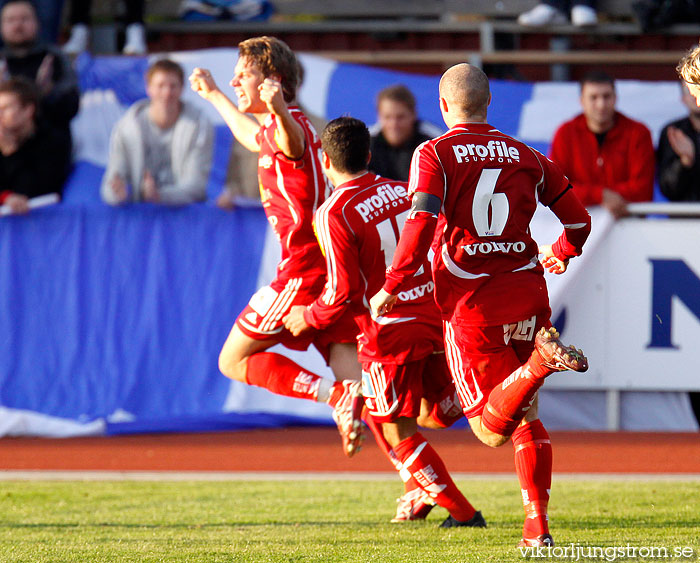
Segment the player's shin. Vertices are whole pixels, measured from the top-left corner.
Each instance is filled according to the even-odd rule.
[[[307,399],[314,401],[318,400],[319,388],[322,382],[322,377],[306,370],[288,358],[279,354],[268,352],[262,352],[250,356],[247,361],[246,382],[251,385],[264,388],[276,394],[291,397]]]
[[[362,413],[362,419],[372,434],[377,444],[397,471],[401,470],[401,463],[388,441],[386,439],[383,432],[381,423],[377,422],[375,418],[365,406]]]
[[[409,471],[402,471],[402,464],[396,453],[384,436],[381,424],[377,422],[366,407],[362,414],[362,419],[373,435],[378,446],[386,456],[392,465],[399,473],[400,477],[404,483],[404,489],[406,493],[420,487]]]
[[[363,419],[374,435],[376,442],[385,454],[397,472],[404,485],[404,492],[397,500],[397,508],[395,516],[391,519],[391,523],[402,523],[417,520],[424,520],[436,504],[434,500],[422,489],[409,470],[405,469],[401,461],[384,437],[381,427],[368,412],[367,418]]]
[[[512,440],[515,452],[515,466],[520,484],[525,512],[525,520],[523,528],[523,538],[535,538],[543,534],[549,533],[548,525],[547,508],[551,486],[552,466],[552,450],[549,435],[539,419],[521,425],[512,435]]]
[[[443,462],[435,450],[431,447],[420,433],[416,433],[402,441],[393,448],[402,465],[402,471],[407,471],[417,482],[420,487],[439,505],[447,509],[452,517],[461,522],[470,520],[477,512],[474,508],[459,490],[450,476]]]
[[[487,403],[482,414],[482,423],[490,431],[503,436],[511,436],[522,420],[532,404],[538,390],[543,384],[544,379],[534,377],[531,373],[527,363],[517,369],[507,378],[490,392]]]

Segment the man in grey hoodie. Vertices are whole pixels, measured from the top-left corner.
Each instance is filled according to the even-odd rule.
[[[148,98],[134,103],[115,126],[111,136],[108,166],[102,181],[101,194],[104,201],[112,205],[141,201],[171,205],[181,205],[204,200],[206,196],[206,187],[211,166],[213,139],[213,127],[201,110],[181,100],[184,78],[183,69],[176,63],[165,58],[153,63],[146,72],[146,90]]]

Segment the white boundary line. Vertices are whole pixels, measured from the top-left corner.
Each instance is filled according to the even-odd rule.
[[[165,482],[190,481],[347,481],[375,481],[398,480],[396,473],[390,472],[227,472],[185,471],[94,471],[72,470],[57,471],[53,470],[26,470],[20,471],[0,470],[0,481],[161,481]],[[635,481],[700,481],[700,474],[695,473],[554,473],[555,480]],[[454,480],[516,480],[515,473],[451,473]]]

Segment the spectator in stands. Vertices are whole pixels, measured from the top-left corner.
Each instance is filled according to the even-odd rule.
[[[603,72],[595,71],[585,76],[581,82],[580,99],[583,113],[561,125],[555,133],[550,152],[550,158],[559,165],[570,180],[579,199],[587,206],[603,204],[616,218],[626,215],[628,202],[651,201],[653,194],[654,170],[654,150],[649,130],[642,123],[635,121],[616,111],[616,93],[613,79]]]
[[[427,122],[418,120],[416,113],[416,101],[414,95],[405,85],[398,84],[386,88],[380,91],[377,97],[377,123],[371,129],[371,158],[368,169],[377,174],[395,180],[408,181],[411,158],[416,147],[423,142],[442,134],[442,130]]]
[[[39,38],[39,25],[34,5],[28,0],[7,0],[0,11],[0,34],[4,43],[4,48],[0,53],[0,76],[5,78],[22,76],[35,82],[40,94],[40,113],[47,123],[63,130],[70,137],[70,121],[78,113],[80,96],[77,77],[68,60],[62,54],[58,47],[43,43]]]
[[[63,46],[64,52],[69,55],[77,55],[89,49],[92,0],[71,0],[70,5],[69,21],[71,26],[71,31],[69,39]],[[125,41],[121,52],[126,55],[143,55],[147,53],[146,32],[144,25],[144,0],[125,0]]]
[[[165,58],[153,63],[146,72],[146,90],[148,98],[134,103],[115,126],[111,136],[108,166],[102,181],[101,193],[105,202],[113,205],[142,201],[175,205],[203,201],[206,197],[206,188],[212,159],[213,127],[201,111],[189,103],[181,100],[184,78],[184,72],[178,64]]]
[[[568,23],[567,11],[570,11],[571,18],[571,22],[574,26],[581,27],[593,26],[597,24],[598,20],[596,10],[596,0],[544,0],[530,10],[521,14],[518,18],[518,23],[525,26],[535,27],[551,25],[563,25]]]
[[[0,204],[8,206],[13,213],[25,213],[29,211],[29,199],[51,193],[61,194],[70,169],[70,146],[63,131],[43,125],[37,118],[39,96],[35,85],[29,80],[20,77],[9,79],[0,83]]]
[[[681,100],[688,110],[688,116],[665,126],[660,135],[657,151],[657,170],[659,185],[662,193],[671,201],[700,201],[700,144],[700,109],[685,83],[681,83]]]

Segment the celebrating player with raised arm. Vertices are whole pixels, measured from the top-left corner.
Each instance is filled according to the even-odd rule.
[[[328,189],[319,160],[320,142],[309,121],[294,104],[299,78],[299,65],[295,55],[285,43],[273,37],[257,37],[239,43],[239,56],[231,82],[238,99],[238,107],[218,88],[208,69],[196,68],[190,77],[192,89],[214,105],[242,145],[259,154],[258,168],[261,197],[268,220],[282,246],[281,261],[278,266],[275,280],[252,296],[247,307],[239,315],[220,353],[219,368],[227,377],[283,395],[317,401],[327,401],[333,408],[346,455],[355,454],[361,438],[360,370],[355,351],[357,328],[349,313],[323,332],[313,332],[302,337],[293,337],[284,327],[282,319],[293,304],[309,304],[320,293],[325,281],[325,263],[313,231],[312,223],[313,213],[326,197]],[[302,368],[285,356],[264,351],[278,343],[294,349],[304,350],[313,342],[329,363],[338,380],[334,383]]]
[[[479,68],[461,63],[445,71],[439,85],[440,108],[449,132],[418,147],[414,154],[409,179],[412,207],[382,289],[371,300],[372,313],[380,320],[388,315],[404,288],[409,287],[432,242],[439,214],[445,222],[433,264],[436,300],[441,311],[447,359],[465,414],[475,435],[488,446],[498,447],[511,438],[515,449],[515,467],[520,481],[526,515],[521,546],[553,546],[546,517],[551,481],[551,447],[549,436],[537,415],[537,391],[551,372],[567,370],[584,371],[588,368],[583,352],[562,345],[550,322],[550,311],[543,266],[555,273],[564,273],[569,259],[579,255],[590,231],[590,218],[558,167],[537,151],[500,132],[487,123],[487,108],[491,98],[488,78]],[[538,201],[549,207],[565,225],[563,233],[553,245],[539,248],[543,260],[538,261],[538,247],[528,229]]]
[[[390,263],[403,222],[409,211],[410,203],[405,183],[391,180],[368,172],[370,134],[363,122],[347,116],[330,121],[321,135],[323,168],[336,189],[315,214],[315,225],[320,244],[326,257],[328,279],[321,295],[307,307],[294,307],[284,321],[293,334],[300,334],[311,327],[322,330],[332,325],[349,310],[353,311],[361,331],[357,353],[363,368],[363,397],[372,417],[368,420],[381,425],[382,435],[377,436],[379,444],[394,461],[406,485],[405,504],[414,510],[404,518],[400,513],[395,520],[412,519],[416,511],[427,513],[430,505],[421,499],[427,497],[450,512],[442,527],[464,526],[485,527],[485,521],[456,487],[440,457],[417,430],[417,419],[424,403],[422,424],[434,427],[445,427],[461,416],[461,411],[445,412],[443,398],[453,398],[454,391],[444,359],[440,316],[432,296],[433,284],[426,253],[420,273],[411,279],[392,313],[375,322],[369,315],[368,300],[383,284],[386,266]],[[412,494],[418,488],[425,495]]]

